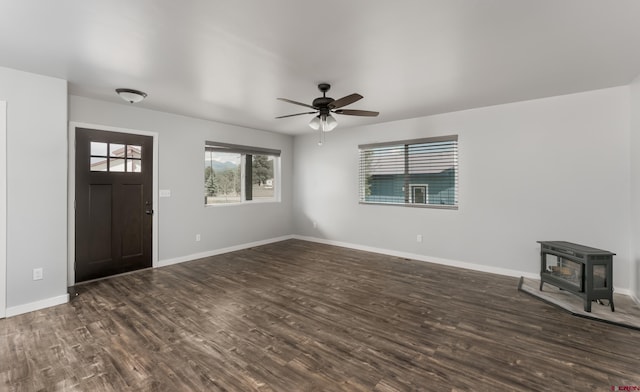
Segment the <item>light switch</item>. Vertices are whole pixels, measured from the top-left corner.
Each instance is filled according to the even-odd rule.
[[[160,190],[159,191],[159,197],[170,197],[171,195],[171,190],[169,189],[162,189]]]

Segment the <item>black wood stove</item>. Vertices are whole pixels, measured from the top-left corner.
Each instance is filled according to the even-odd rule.
[[[549,283],[559,288],[573,293],[583,298],[585,312],[591,312],[591,304],[593,300],[608,299],[611,311],[614,311],[613,293],[612,260],[615,253],[568,242],[560,241],[538,241],[541,245],[541,264],[540,275],[541,279],[540,288],[541,292],[544,283]]]

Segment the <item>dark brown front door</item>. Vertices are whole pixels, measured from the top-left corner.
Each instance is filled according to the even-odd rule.
[[[76,128],[75,255],[75,281],[80,282],[144,268],[152,266],[152,193],[153,137],[79,128]]]

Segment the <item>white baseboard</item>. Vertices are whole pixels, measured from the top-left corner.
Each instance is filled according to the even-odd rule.
[[[534,273],[482,265],[460,261],[434,257],[411,253],[379,248],[355,244],[312,237],[294,235],[293,237],[297,239],[337,246],[387,255],[391,256],[404,258],[461,268],[507,276],[518,277],[522,276],[533,279],[539,279],[539,275]]]
[[[59,305],[64,304],[69,302],[69,294],[65,294],[55,297],[53,297],[33,302],[21,305],[6,308],[6,317],[10,317],[22,314],[39,310],[50,307]]]
[[[515,270],[489,266],[460,261],[434,257],[411,253],[366,246],[362,245],[311,237],[297,235],[293,235],[292,238],[303,240],[365,251],[421,261],[450,266],[483,272],[492,273],[505,276],[518,277],[524,277],[537,280],[540,280],[540,275],[536,273]],[[613,287],[616,293],[628,296],[640,305],[640,301],[630,289]]]
[[[621,294],[629,297],[634,300],[635,300],[634,296],[631,290],[627,289],[614,287],[614,292],[617,294]]]
[[[640,299],[633,293],[631,293],[630,296],[636,304],[640,306]]]
[[[278,237],[254,242],[242,244],[224,248],[188,255],[170,259],[160,260],[155,267],[162,267],[203,258],[222,254],[254,247],[268,244],[282,241],[295,238],[292,234],[286,236]]]

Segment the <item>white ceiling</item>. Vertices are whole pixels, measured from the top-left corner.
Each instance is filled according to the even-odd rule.
[[[316,85],[323,81],[333,84],[329,95],[336,99],[358,91],[365,98],[345,108],[381,111],[378,118],[336,116],[341,128],[628,84],[640,71],[640,0],[563,0],[320,0],[0,0],[0,65],[68,80],[71,94],[127,104],[113,93],[118,86],[143,90],[150,96],[137,106],[288,134],[312,132],[307,125],[311,115],[275,120],[276,116],[308,111],[303,107],[275,100],[281,97],[308,103],[320,95]]]

